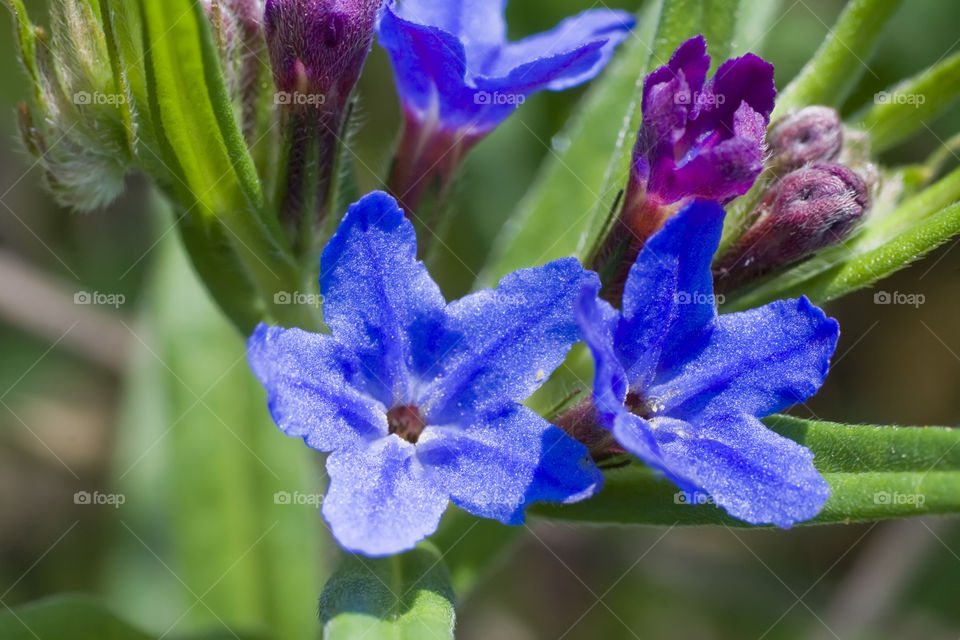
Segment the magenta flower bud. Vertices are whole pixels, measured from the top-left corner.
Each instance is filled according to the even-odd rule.
[[[844,141],[843,123],[839,114],[835,109],[823,106],[811,106],[803,109],[778,121],[767,136],[771,155],[771,164],[780,174],[792,171],[810,163],[827,162],[835,160],[843,147]]]
[[[267,0],[265,16],[267,41],[276,86],[279,92],[277,100],[278,104],[295,108],[303,108],[338,114],[342,112],[357,81],[372,44],[376,17],[382,0]]]
[[[308,251],[314,242],[311,238],[334,205],[334,183],[348,103],[372,44],[376,19],[383,0],[267,0],[265,15],[267,44],[276,87],[275,102],[281,109],[286,130],[286,159],[278,179],[280,214],[298,251]]]
[[[869,189],[861,176],[842,164],[816,164],[801,168],[786,175],[769,190],[754,213],[755,221],[715,266],[719,289],[731,290],[757,278],[808,257],[820,250],[846,240],[870,205]]]

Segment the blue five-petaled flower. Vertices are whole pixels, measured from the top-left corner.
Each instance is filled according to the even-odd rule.
[[[488,133],[513,112],[526,97],[540,90],[564,90],[593,78],[608,62],[616,46],[624,40],[635,23],[634,17],[627,12],[601,9],[587,11],[564,21],[553,30],[513,43],[507,41],[506,26],[503,16],[506,0],[422,0],[387,0],[378,27],[379,43],[387,49],[392,61],[399,93],[407,116],[426,126],[435,127],[475,137]]]
[[[448,304],[416,255],[415,231],[391,197],[374,192],[352,206],[323,253],[320,280],[325,319],[332,336],[260,325],[248,342],[248,357],[254,373],[265,386],[273,419],[287,435],[301,437],[313,448],[331,453],[326,462],[330,485],[321,510],[338,542],[348,550],[379,557],[407,550],[434,531],[449,501],[476,515],[516,524],[523,522],[525,505],[538,500],[569,502],[591,496],[603,480],[583,446],[521,404],[559,366],[578,335],[572,309],[580,287],[597,279],[572,258],[507,275],[496,290],[484,290]]]
[[[769,430],[758,420],[811,397],[822,384],[839,336],[838,324],[804,298],[778,301],[750,311],[717,316],[710,266],[719,241],[725,211],[714,202],[696,201],[678,213],[647,242],[631,270],[623,296],[621,313],[597,298],[597,283],[586,283],[577,304],[578,321],[596,362],[594,402],[598,419],[624,448],[664,473],[694,500],[706,493],[733,516],[748,522],[786,527],[817,515],[829,494],[829,487],[813,466],[811,451]]]

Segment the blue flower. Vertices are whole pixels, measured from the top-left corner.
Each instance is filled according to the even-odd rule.
[[[254,373],[266,388],[272,418],[287,435],[303,438],[308,446],[326,452],[330,485],[321,511],[343,548],[377,557],[407,550],[434,531],[449,501],[476,515],[516,525],[523,521],[525,504],[540,500],[571,502],[591,496],[603,481],[583,446],[521,404],[559,365],[578,336],[572,307],[582,285],[596,279],[571,258],[505,276],[496,290],[484,290],[448,304],[416,255],[415,231],[391,197],[378,191],[353,204],[322,255],[320,283],[326,321],[332,336],[260,325],[248,342],[248,357]]]
[[[564,90],[594,78],[607,63],[617,45],[625,39],[636,21],[630,13],[611,10],[590,10],[564,21],[553,30],[513,43],[507,41],[504,17],[505,0],[404,0],[398,5],[395,0],[387,0],[378,25],[379,42],[390,54],[398,90],[407,121],[391,187],[405,202],[418,200],[419,190],[435,176],[447,179],[466,151],[514,112],[527,97],[541,90]]]
[[[710,265],[719,240],[725,211],[714,202],[696,201],[675,215],[649,240],[636,260],[625,286],[621,313],[599,299],[597,283],[586,283],[577,304],[577,320],[597,363],[593,399],[597,422],[610,431],[622,447],[664,473],[694,501],[705,493],[732,515],[747,522],[785,527],[816,516],[829,494],[829,487],[813,466],[811,451],[767,429],[759,419],[811,397],[823,383],[839,336],[838,324],[806,299],[778,301],[747,312],[717,316]]]

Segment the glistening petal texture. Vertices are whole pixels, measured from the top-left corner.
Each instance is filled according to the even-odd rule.
[[[375,191],[352,205],[322,255],[320,284],[325,320],[339,342],[354,353],[372,382],[380,386],[376,397],[389,408],[399,401],[408,401],[417,378],[434,364],[429,345],[435,340],[444,316],[445,300],[423,264],[418,260],[415,231],[391,196]]]
[[[808,399],[822,386],[840,334],[837,321],[826,317],[823,311],[803,299],[776,301],[758,309],[720,316],[716,322],[703,349],[691,360],[649,389],[649,394],[662,405],[661,413],[683,419],[702,414],[747,414],[763,417]]]
[[[590,350],[595,363],[593,404],[607,422],[611,423],[617,414],[622,410],[628,387],[627,375],[614,347],[614,336],[620,321],[620,314],[605,301],[599,298],[599,283],[588,283],[582,287],[575,309],[575,317],[583,340]]]
[[[732,516],[753,524],[771,524],[784,528],[817,516],[829,494],[829,486],[813,466],[813,455],[808,449],[768,429],[754,416],[717,414],[702,417],[694,424],[668,418],[654,418],[652,432],[655,436],[662,456],[662,467],[687,494],[705,491]]]
[[[455,35],[438,27],[401,17],[391,3],[383,9],[378,26],[379,42],[389,53],[398,89],[404,108],[425,120],[438,117],[449,110],[448,104],[466,103],[473,102],[473,92],[467,88],[464,80],[466,72],[466,54],[462,43]]]
[[[538,73],[546,83],[543,88],[554,90],[562,90],[575,86],[596,76],[609,61],[615,49],[629,34],[636,21],[632,14],[622,11],[603,9],[588,10],[563,21],[552,30],[532,36],[518,42],[505,44],[494,58],[481,68],[477,75],[488,77],[506,77],[511,75],[512,71],[536,61],[554,60],[552,74]],[[579,66],[570,65],[568,54],[577,52],[588,53],[588,60]],[[523,82],[522,73],[517,81]]]
[[[569,502],[586,498],[595,493],[602,483],[602,476],[590,460],[586,448],[527,408],[517,405],[501,413],[477,419],[467,428],[430,428],[417,445],[417,455],[433,480],[448,493],[455,504],[473,514],[511,524],[521,524],[524,519],[524,509],[531,502],[542,500]]]
[[[323,451],[333,451],[342,447],[353,446],[362,441],[386,435],[387,427],[382,408],[363,391],[366,381],[358,362],[331,336],[310,333],[297,329],[284,330],[260,324],[248,341],[248,358],[251,368],[268,393],[268,406],[275,422],[283,432],[290,436],[303,438],[310,447]]]
[[[431,424],[458,422],[469,416],[492,413],[529,397],[562,362],[572,345],[578,341],[578,330],[573,317],[574,300],[584,282],[597,277],[585,271],[577,260],[567,257],[539,267],[517,271],[505,277],[496,290],[483,290],[450,304],[447,310],[446,334],[434,381],[421,398],[425,416]]]
[[[411,22],[434,26],[460,38],[468,49],[473,44],[499,44],[506,40],[506,24],[504,20],[505,0],[445,0],[441,2],[434,0],[402,0],[397,13]],[[388,7],[393,8],[394,3],[390,2]]]
[[[653,368],[669,368],[685,360],[697,346],[704,329],[717,317],[713,289],[711,263],[720,239],[725,212],[716,202],[696,201],[688,205],[665,223],[664,227],[645,244],[629,274],[623,294],[623,320],[616,337],[618,351],[632,385],[647,383],[653,374]],[[651,362],[654,353],[657,362]]]
[[[322,512],[335,538],[344,549],[370,556],[386,556],[408,550],[435,531],[448,502],[447,495],[430,480],[414,455],[414,446],[394,436],[366,446],[337,451],[328,457],[326,467],[331,482],[323,502]]]

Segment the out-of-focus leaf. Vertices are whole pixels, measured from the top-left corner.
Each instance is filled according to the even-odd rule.
[[[885,27],[901,4],[902,0],[850,0],[822,45],[797,76],[779,95],[773,116],[774,120],[794,109],[816,104],[840,107],[860,78],[869,68],[868,63]]]
[[[429,539],[443,555],[443,559],[450,572],[452,585],[459,601],[463,601],[479,584],[488,575],[504,560],[520,541],[524,532],[522,527],[506,526],[494,520],[477,517],[459,509],[448,509],[437,532]]]
[[[23,606],[0,612],[0,637],[4,640],[148,640],[153,637],[129,625],[111,611],[98,598],[77,594],[63,594],[36,601]],[[268,636],[231,633],[225,630],[186,636],[170,636],[171,640],[262,640]]]
[[[960,94],[960,53],[956,53],[913,77],[905,80],[875,96],[875,104],[853,123],[864,130],[870,135],[872,152],[881,152],[908,138],[954,101]]]
[[[888,212],[874,212],[869,214],[857,234],[843,243],[785,272],[769,278],[746,290],[729,295],[723,311],[733,311],[752,308],[779,298],[806,295],[817,303],[837,298],[854,290],[868,286],[921,258],[960,232],[960,168]]]
[[[94,597],[80,595],[63,595],[49,598],[10,610],[0,611],[0,639],[9,640],[149,640],[149,636],[124,622]]]
[[[159,247],[157,270],[143,322],[131,328],[132,338],[140,351],[121,430],[118,475],[130,509],[119,513],[123,525],[118,534],[126,543],[126,564],[145,557],[155,576],[147,581],[133,573],[117,577],[113,591],[124,600],[125,609],[161,630],[183,616],[177,631],[213,628],[266,631],[280,638],[309,638],[318,632],[314,609],[324,574],[320,546],[325,538],[318,508],[323,487],[319,457],[299,440],[285,437],[269,419],[264,391],[247,369],[244,340],[231,328],[194,277],[176,237],[170,234]],[[160,581],[173,584],[173,595],[162,592],[146,602],[136,583]]]
[[[325,640],[387,639],[394,640],[452,639],[455,622],[454,597],[449,574],[437,549],[429,543],[421,543],[416,549],[393,557],[371,559],[357,555],[345,555],[341,564],[323,589],[319,608]]]
[[[815,464],[831,486],[831,495],[821,513],[807,524],[837,523],[960,512],[960,434],[960,430],[930,427],[897,427],[853,426],[776,416],[764,420],[772,429],[810,448],[815,453]],[[547,517],[573,521],[630,524],[673,525],[723,524],[733,526],[750,526],[729,516],[721,509],[710,504],[686,505],[675,485],[642,465],[634,464],[629,467],[608,472],[603,491],[593,499],[572,505],[537,506],[531,512]]]

